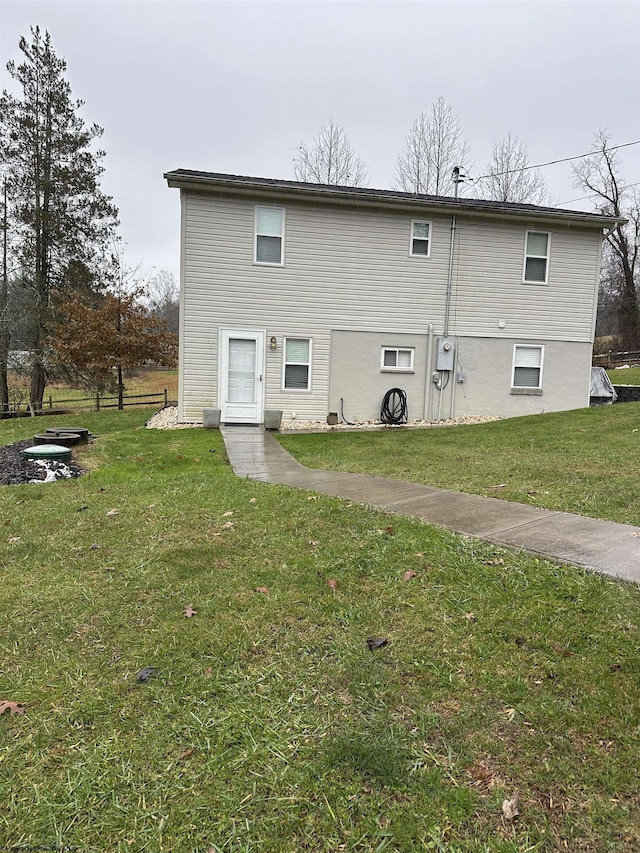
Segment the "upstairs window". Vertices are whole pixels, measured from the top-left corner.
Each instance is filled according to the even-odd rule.
[[[285,356],[283,386],[285,390],[297,390],[306,391],[310,390],[311,339],[293,338],[285,338],[284,351]]]
[[[531,346],[515,345],[514,350],[512,384],[512,388],[517,389],[542,389],[542,376],[543,358],[544,346]]]
[[[430,257],[431,237],[431,222],[412,220],[411,233],[410,254],[416,256]]]
[[[257,206],[255,216],[255,262],[260,264],[283,265],[284,221],[284,208]]]
[[[549,248],[550,242],[550,234],[545,232],[528,231],[526,234],[526,242],[524,272],[523,281],[526,283],[537,283],[546,284],[548,280]]]
[[[381,371],[388,371],[408,372],[413,371],[414,363],[414,354],[415,350],[412,348],[401,348],[383,347],[381,361]]]

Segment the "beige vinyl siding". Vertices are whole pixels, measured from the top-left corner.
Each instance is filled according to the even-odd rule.
[[[299,420],[313,420],[326,417],[328,401],[330,342],[330,334],[310,330],[298,326],[285,328],[279,323],[277,331],[267,330],[266,408],[283,410],[287,420],[294,411]],[[297,391],[283,390],[284,337],[312,338],[311,359],[311,386],[309,391]],[[276,337],[277,348],[274,352],[269,349],[270,336]]]
[[[486,222],[466,219],[460,222],[456,239],[457,251],[454,263],[452,317],[451,331],[455,334],[483,337],[531,337],[542,336],[546,339],[589,343],[592,339],[594,303],[593,296],[598,277],[600,236],[597,232],[572,228],[544,227],[538,223]],[[526,231],[535,229],[551,233],[548,284],[522,283]],[[501,320],[506,324],[502,329],[497,325]]]
[[[217,402],[217,332],[224,327],[267,330],[265,407],[294,411],[303,419],[324,419],[327,413],[331,331],[334,327],[382,331],[391,327],[422,333],[430,322],[443,315],[447,264],[449,227],[446,219],[435,220],[431,258],[409,257],[410,216],[341,210],[312,206],[286,206],[285,266],[268,268],[253,263],[255,205],[251,202],[213,198],[203,194],[185,192],[185,243],[183,311],[183,386],[181,390],[181,417],[185,420],[200,420],[202,408]],[[312,392],[282,391],[282,338],[287,335],[309,337],[313,339]],[[278,337],[278,349],[271,352],[268,343],[271,336]]]
[[[217,405],[217,340],[220,327],[266,331],[265,407],[282,409],[287,419],[294,410],[301,420],[325,419],[328,409],[332,330],[383,332],[391,329],[407,334],[424,335],[432,323],[435,335],[442,334],[447,284],[451,220],[450,216],[428,216],[432,224],[431,257],[409,256],[411,221],[421,217],[414,212],[362,210],[325,205],[272,203],[285,208],[285,265],[272,267],[254,264],[255,202],[183,191],[183,265],[180,418],[200,421],[203,407]],[[597,230],[542,225],[539,221],[493,221],[471,216],[458,216],[449,334],[469,337],[586,342],[591,341],[600,236]],[[313,350],[311,392],[282,391],[283,337],[311,337]],[[531,229],[551,232],[548,285],[522,283],[526,230]],[[277,350],[269,350],[270,336],[277,338]],[[363,381],[369,381],[368,366],[363,365]]]

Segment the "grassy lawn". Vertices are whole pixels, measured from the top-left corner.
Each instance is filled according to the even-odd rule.
[[[79,480],[55,484],[2,487],[0,699],[24,703],[24,714],[0,716],[0,849],[294,853],[301,851],[424,851],[494,853],[537,851],[637,851],[640,847],[640,808],[637,772],[640,749],[639,589],[331,498],[235,478],[227,465],[219,432],[202,430],[150,431],[141,428],[150,411],[84,415],[82,419],[99,440],[81,454],[91,471]],[[464,429],[365,437],[387,458],[391,441],[450,441]],[[2,444],[32,435],[32,421],[0,422]],[[603,411],[573,415],[576,434],[584,423],[612,427]],[[357,447],[358,436],[326,436],[327,447]],[[502,802],[517,792],[519,817],[503,818]],[[156,669],[148,683],[137,683],[135,674],[148,665]],[[388,645],[370,652],[366,639],[388,638]],[[495,434],[474,426],[490,445],[497,447]],[[66,420],[43,418],[37,429]],[[300,436],[295,446],[312,446]]]
[[[132,376],[126,376],[124,382],[126,389],[125,393],[129,395],[162,394],[166,387],[169,400],[177,400],[178,392],[178,375],[177,370],[163,370],[142,370]],[[55,406],[58,401],[79,400],[96,396],[83,388],[73,388],[63,383],[53,383],[46,386],[43,403],[45,408],[51,404]],[[21,408],[24,409],[29,397],[29,376],[10,372],[9,381],[11,398],[20,398],[22,402]],[[101,396],[111,396],[113,392],[109,393]]]
[[[327,433],[312,435],[282,435],[281,443],[307,466],[369,473],[430,484],[436,486],[627,523],[640,524],[640,403],[625,404],[511,419],[479,425],[403,431],[393,430],[362,433]]]
[[[629,367],[631,368],[619,369],[612,369],[607,371],[612,384],[627,385],[640,385],[640,367]]]

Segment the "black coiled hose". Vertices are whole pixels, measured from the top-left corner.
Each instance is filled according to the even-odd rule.
[[[407,398],[404,390],[397,388],[392,388],[385,394],[382,404],[380,418],[383,423],[388,424],[406,424],[408,419]]]

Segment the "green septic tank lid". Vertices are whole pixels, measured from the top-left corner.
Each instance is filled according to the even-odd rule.
[[[72,453],[71,449],[60,445],[52,444],[41,444],[21,451],[21,455],[26,459],[31,460],[38,459],[53,460],[66,462],[72,460]]]

